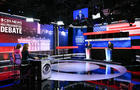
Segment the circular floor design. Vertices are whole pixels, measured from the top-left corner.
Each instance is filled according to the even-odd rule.
[[[76,72],[74,73],[82,72],[86,72],[94,70],[99,68],[99,66],[88,62],[84,63],[86,62],[81,62],[75,63],[77,62],[72,63],[68,62],[63,62],[65,63],[53,64],[52,67],[53,72],[54,71],[65,72],[69,72],[67,73],[74,72],[72,73]]]
[[[55,66],[57,64],[54,64],[55,68],[56,70],[60,69],[65,71],[73,71],[72,70],[73,69],[74,71],[79,71],[75,69],[76,68],[78,67],[79,69],[80,67],[83,68],[79,70],[80,71],[86,70],[84,66],[84,68],[80,66],[82,66],[85,65],[85,67],[87,62],[89,65],[88,67],[92,67],[92,68],[88,70],[97,69],[98,66],[99,65],[105,66],[106,67],[106,71],[110,68],[112,68],[118,71],[118,73],[108,74],[109,73],[103,74],[99,74],[95,73],[89,74],[81,74],[77,73],[73,74],[67,72],[67,73],[65,72],[65,73],[57,71],[53,71],[52,69],[51,76],[49,79],[51,80],[66,81],[81,81],[96,80],[100,80],[114,78],[122,75],[127,71],[126,68],[120,65],[109,64],[98,62],[82,61],[70,60],[72,61],[68,60],[67,61],[65,60],[61,60],[60,62],[62,63],[58,63],[58,67]],[[73,68],[71,69],[70,69],[70,65],[74,66],[72,67],[71,68]],[[68,70],[66,68],[64,70],[64,67],[65,67],[69,68],[68,69]],[[95,68],[94,68],[91,66],[95,66]],[[62,66],[65,65],[67,66]],[[96,65],[97,63],[98,65]],[[77,64],[78,63],[80,64]],[[53,67],[53,64],[52,65]],[[54,70],[54,67],[53,68]]]

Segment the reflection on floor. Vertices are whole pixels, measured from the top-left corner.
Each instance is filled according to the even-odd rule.
[[[140,65],[139,63],[135,63],[130,65],[124,65],[127,69],[127,71],[124,70],[126,70],[123,66],[119,65],[106,63],[89,61],[67,60],[61,60],[58,65],[57,61],[52,64],[52,77],[47,80],[36,80],[36,77],[33,75],[31,70],[27,70],[26,72],[22,73],[21,78],[19,78],[13,77],[15,78],[0,81],[0,90],[140,90],[140,72],[139,67],[140,69]]]
[[[79,81],[96,80],[100,80],[112,78],[117,77],[124,74],[126,72],[126,68],[122,66],[118,65],[104,63],[98,62],[83,61],[69,60],[63,60],[59,61],[59,63],[53,64],[52,65],[52,74],[50,80],[68,81]]]

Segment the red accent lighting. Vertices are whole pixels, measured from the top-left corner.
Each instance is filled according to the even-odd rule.
[[[140,49],[140,46],[133,46],[131,47],[116,47],[113,49]],[[108,47],[106,47],[92,47],[92,49],[104,49]]]
[[[140,46],[132,46],[132,49],[140,49]]]
[[[106,47],[92,47],[92,49],[104,49],[108,47]]]
[[[14,51],[14,47],[0,47],[0,52],[6,53],[4,52],[10,52]]]
[[[123,47],[118,47],[120,48],[117,47],[113,49],[131,49],[133,48]]]
[[[6,53],[3,54],[3,59],[5,60],[9,58],[8,56],[10,55]]]
[[[128,28],[126,29],[130,28],[135,27],[137,26],[135,25],[131,26],[124,26],[118,27],[108,28],[111,29],[119,29],[126,28],[124,29]]]
[[[115,30],[111,31],[107,31],[95,32],[91,32],[85,33],[82,35],[93,35],[104,34],[115,33],[119,33],[121,31],[119,30]]]
[[[56,47],[56,49],[74,49],[79,47],[77,46],[60,46]]]
[[[133,30],[140,29],[140,27],[136,27],[132,28],[129,28],[121,29],[121,31],[129,30]]]
[[[129,36],[140,36],[140,34],[129,34]]]
[[[12,77],[13,75],[18,74],[19,76],[20,72],[21,71],[17,70],[15,71],[9,71],[0,73],[0,81],[8,79],[11,79],[15,77]],[[17,76],[17,78],[18,78],[18,77]]]

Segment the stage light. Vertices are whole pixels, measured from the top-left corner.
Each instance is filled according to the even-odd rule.
[[[51,31],[49,31],[48,34],[51,35],[54,33]]]
[[[56,24],[56,22],[51,22],[51,24]]]
[[[100,13],[97,13],[95,16],[93,13],[92,18],[93,19],[97,19],[101,17]]]
[[[34,19],[32,18],[26,18],[26,22],[34,22]]]
[[[64,25],[64,22],[62,21],[57,21],[57,25]]]
[[[63,30],[61,33],[62,36],[66,36],[66,34]]]

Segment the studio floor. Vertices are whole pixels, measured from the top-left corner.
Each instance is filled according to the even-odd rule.
[[[14,78],[0,81],[0,90],[140,90],[140,72],[139,67],[140,69],[140,63],[136,62],[131,64],[132,65],[126,65],[120,64],[113,62],[107,62],[97,61],[91,60],[75,59],[73,60],[63,60],[55,61],[51,64],[51,68],[50,70],[45,68],[42,71],[46,74],[50,73],[50,75],[48,79],[42,80],[38,80],[34,79],[37,77],[31,77],[32,73],[32,71],[30,70],[22,76],[19,79],[16,75],[17,78]],[[42,78],[41,76],[40,79],[44,78],[45,74]],[[43,71],[46,70],[45,72]]]

